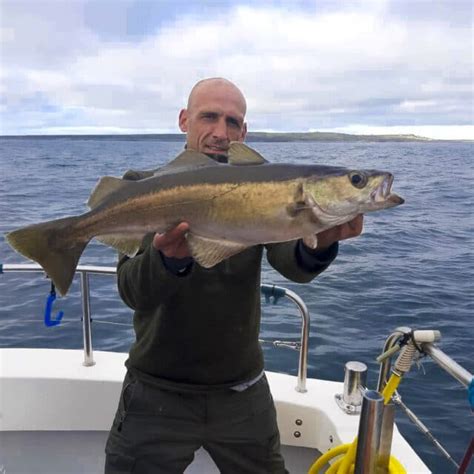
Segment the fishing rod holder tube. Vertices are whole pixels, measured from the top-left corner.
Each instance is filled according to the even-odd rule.
[[[372,390],[365,390],[362,395],[363,399],[357,441],[357,445],[354,474],[375,474],[377,469],[378,455],[382,430],[384,407],[384,400],[382,396],[379,392]]]
[[[338,405],[346,414],[359,414],[361,410],[363,396],[362,393],[366,386],[367,367],[364,363],[356,361],[348,361],[345,365],[345,372],[343,390],[343,394],[336,394],[335,398]]]

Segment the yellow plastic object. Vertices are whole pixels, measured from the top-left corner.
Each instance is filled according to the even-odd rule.
[[[308,474],[318,474],[324,465],[337,456],[344,455],[343,457],[337,460],[326,470],[325,474],[350,474],[354,472],[354,468],[357,445],[357,436],[352,443],[348,443],[333,448],[317,459],[313,465],[309,469]],[[401,377],[393,372],[382,393],[384,400],[384,404],[388,403],[401,381]],[[390,455],[388,474],[406,474],[406,471],[400,462],[394,457]]]
[[[387,383],[382,393],[382,395],[384,398],[384,404],[388,404],[391,398],[401,381],[401,376],[398,375],[394,373],[393,372]]]

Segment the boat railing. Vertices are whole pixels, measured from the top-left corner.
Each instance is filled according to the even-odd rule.
[[[272,341],[276,347],[289,347],[299,349],[299,354],[298,373],[296,391],[303,393],[306,392],[307,368],[307,357],[310,323],[308,310],[303,300],[294,292],[286,288],[274,285],[261,284],[261,292],[269,302],[272,297],[275,304],[282,297],[288,298],[298,309],[302,323],[300,341],[298,345],[287,341]],[[84,355],[84,360],[83,365],[87,367],[95,365],[93,354],[92,333],[92,318],[90,300],[90,292],[89,275],[116,275],[116,267],[85,265],[79,265],[75,271],[80,277],[81,298],[82,308],[82,324]],[[45,273],[40,265],[36,264],[0,264],[0,273],[13,272],[20,272]]]
[[[417,347],[421,355],[429,356],[435,363],[464,386],[468,387],[473,378],[472,374],[440,349],[433,343],[436,341],[419,341]],[[379,374],[377,390],[381,393],[387,381],[391,366],[391,360],[390,355],[399,350],[402,340],[413,333],[412,329],[407,327],[398,327],[386,340],[383,351],[387,356],[382,358]]]
[[[413,341],[413,358],[429,357],[441,368],[466,388],[473,385],[474,375],[459,364],[433,343],[437,341],[441,338],[441,333],[436,330],[423,330],[419,331],[406,327],[399,327],[387,338],[382,353],[377,359],[381,363],[378,381],[378,392],[381,393],[387,384],[391,366],[391,357],[407,344],[410,339]],[[445,457],[459,470],[456,472],[467,472],[464,470],[460,470],[460,466],[420,419],[404,402],[399,392],[396,389],[390,400],[400,407],[410,420],[430,441],[435,447]],[[474,438],[471,442],[466,452],[461,465],[468,464],[474,452]],[[396,364],[392,372],[397,374]]]

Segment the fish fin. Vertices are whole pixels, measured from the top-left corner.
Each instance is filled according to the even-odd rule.
[[[95,187],[90,196],[86,204],[92,209],[96,207],[101,203],[111,194],[116,191],[125,187],[130,186],[131,183],[129,181],[114,177],[106,176],[101,178]]]
[[[190,149],[184,151],[172,161],[165,165],[157,169],[152,171],[151,175],[144,176],[145,178],[165,175],[182,171],[194,169],[207,166],[218,166],[217,162],[206,155]]]
[[[77,239],[67,229],[74,225],[80,217],[70,217],[33,225],[10,232],[6,236],[7,242],[18,252],[41,265],[44,270],[51,279],[61,295],[66,295],[72,282],[79,259],[89,240]]]
[[[287,211],[290,216],[294,217],[300,212],[306,210],[315,208],[316,203],[314,199],[311,194],[304,189],[304,183],[299,183],[294,196],[294,202],[287,206]]]
[[[195,151],[191,149],[187,149],[180,154],[172,161],[160,169],[166,168],[166,169],[190,167],[203,166],[218,166],[217,162],[205,154]]]
[[[240,142],[231,142],[228,152],[229,160],[229,164],[234,165],[255,165],[267,163],[268,161],[256,151],[244,144]]]
[[[142,243],[143,235],[138,236],[130,235],[106,235],[102,236],[96,236],[95,238],[102,243],[106,245],[114,248],[123,254],[131,258],[135,256],[138,252]]]
[[[123,180],[136,181],[137,181],[148,178],[154,176],[156,170],[136,170],[130,169],[126,171],[122,177]]]
[[[190,169],[206,166],[218,166],[217,162],[206,155],[190,149],[188,149],[179,154],[175,159],[165,165],[153,170],[128,170],[124,175],[122,179],[136,181],[153,177],[155,177]]]
[[[188,232],[186,238],[193,257],[203,268],[210,268],[216,265],[222,261],[246,249],[248,246],[235,242],[219,240],[215,240]]]
[[[308,247],[314,250],[315,249],[317,248],[318,242],[317,235],[315,234],[310,234],[312,235],[305,236],[304,239],[304,244]]]

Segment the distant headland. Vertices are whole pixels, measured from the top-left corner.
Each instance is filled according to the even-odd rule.
[[[361,135],[325,132],[249,132],[246,137],[246,142],[345,142],[419,142],[438,141],[433,139],[423,137],[412,134]],[[170,134],[107,134],[102,135],[98,134],[70,135],[66,134],[60,135],[6,135],[0,136],[0,138],[15,138],[19,139],[26,138],[53,139],[60,139],[64,138],[82,140],[86,139],[123,140],[144,140],[148,139],[164,141],[172,141],[185,142],[185,134],[170,133]]]

